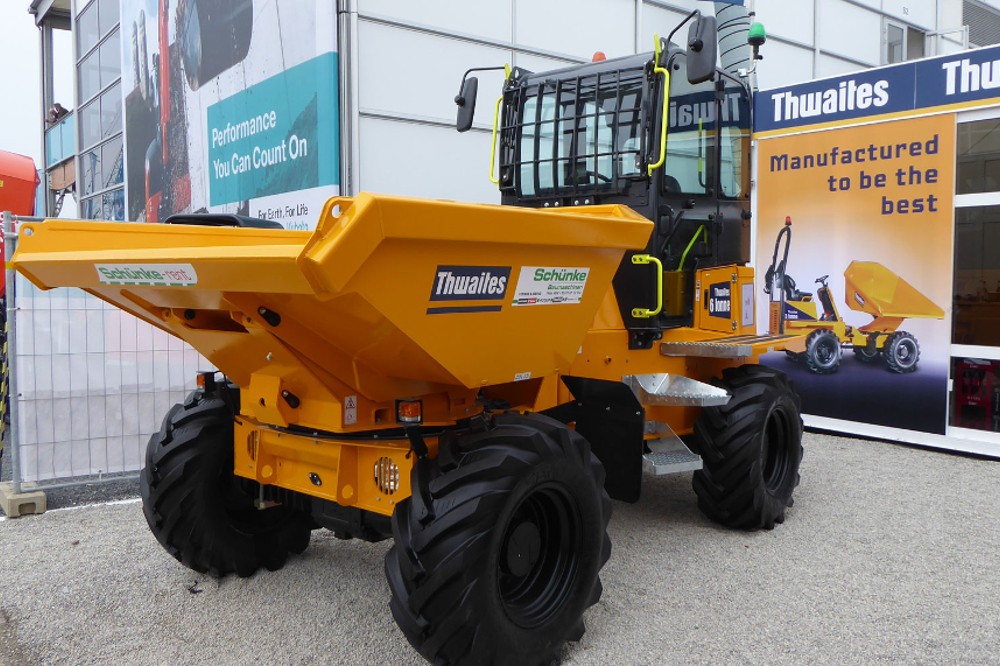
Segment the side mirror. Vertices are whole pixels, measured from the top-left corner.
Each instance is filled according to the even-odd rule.
[[[475,111],[478,88],[478,80],[475,76],[464,79],[458,96],[455,97],[455,102],[458,107],[456,125],[457,132],[464,132],[469,130],[472,125]]]
[[[699,15],[689,29],[687,44],[687,76],[689,83],[693,85],[710,80],[714,77],[718,53],[717,28],[715,16],[703,16]]]

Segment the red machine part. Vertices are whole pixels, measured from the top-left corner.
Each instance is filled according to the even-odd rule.
[[[9,211],[17,215],[30,216],[34,214],[37,188],[40,181],[32,158],[18,154],[0,150],[0,212]],[[0,270],[0,296],[5,288],[5,271]],[[3,251],[3,237],[0,233],[0,257]]]
[[[34,214],[37,187],[40,181],[32,158],[18,154],[0,150],[0,211],[9,211],[15,214],[29,216]]]

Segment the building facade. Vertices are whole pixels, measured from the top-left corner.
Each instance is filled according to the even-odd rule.
[[[667,34],[691,9],[713,12],[713,3],[700,0],[585,0],[533,3],[517,0],[483,3],[442,0],[416,4],[387,0],[339,0],[335,18],[326,11],[314,22],[317,31],[324,31],[340,56],[340,190],[346,194],[366,190],[480,201],[497,201],[496,191],[472,164],[482,161],[491,118],[478,118],[474,140],[453,133],[453,95],[465,68],[508,63],[535,71],[588,61],[597,50],[611,57],[651,50],[654,33]],[[40,28],[46,109],[52,104],[52,30],[73,30],[76,112],[45,129],[45,162],[50,175],[50,215],[60,193],[75,187],[81,217],[96,219],[138,219],[138,208],[125,202],[142,183],[136,176],[139,153],[126,154],[126,96],[140,81],[145,88],[157,73],[150,60],[129,59],[131,52],[154,52],[161,32],[168,44],[179,34],[180,7],[201,6],[204,17],[244,5],[265,5],[251,2],[171,2],[167,0],[35,0],[30,7]],[[989,44],[1000,40],[1000,0],[746,0],[769,32],[758,74],[759,86],[767,88]],[[292,3],[277,1],[283,20],[310,13]],[[484,77],[483,90],[499,90],[500,77]],[[163,30],[152,24],[156,16],[169,17]],[[130,61],[137,65],[129,72],[121,68]]]

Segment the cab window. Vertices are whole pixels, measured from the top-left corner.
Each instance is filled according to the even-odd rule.
[[[739,82],[723,78],[725,84],[720,101],[715,92],[716,82],[709,81],[694,85],[687,82],[684,54],[676,54],[671,62],[671,69],[666,158],[664,168],[663,189],[669,193],[680,193],[696,195],[714,194],[717,180],[719,196],[735,198],[746,196],[749,183],[750,106],[747,92]]]

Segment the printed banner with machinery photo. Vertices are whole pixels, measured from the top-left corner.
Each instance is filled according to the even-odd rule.
[[[325,200],[339,193],[339,138],[337,33],[335,4],[309,0],[122,0],[121,15],[123,38],[122,65],[125,109],[127,220],[161,222],[171,214],[193,212],[233,213],[274,220],[291,229],[313,229]]]
[[[807,337],[788,352],[767,354],[762,361],[791,375],[800,393],[806,415],[944,435],[947,415],[952,263],[955,117],[950,113],[806,132],[799,128],[788,135],[760,139],[758,155],[757,268],[766,296],[759,301],[757,321]]]

